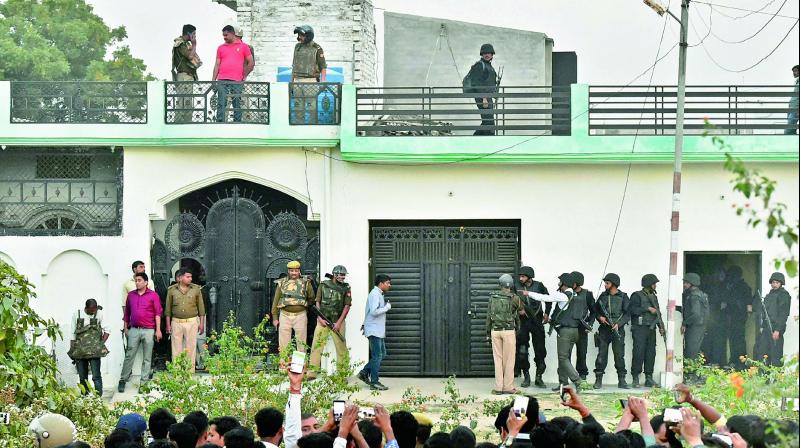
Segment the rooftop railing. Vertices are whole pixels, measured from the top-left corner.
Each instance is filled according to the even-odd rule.
[[[147,123],[147,82],[97,82],[75,81],[11,81],[10,119],[12,123],[73,123],[77,124],[88,123],[94,124]]]
[[[561,87],[539,86],[499,86],[495,92],[465,93],[461,87],[390,87],[358,88],[356,96],[356,129],[360,135],[396,136],[405,135],[570,135],[570,86]]]
[[[244,123],[259,124],[269,124],[270,86],[268,82],[199,81],[170,81],[165,83],[165,123],[170,124]]]
[[[289,83],[290,106],[289,119],[290,125],[339,125],[341,121],[341,109],[342,87],[340,83],[294,83]]]
[[[787,125],[787,114],[793,110],[789,108],[789,100],[795,95],[793,86],[757,86],[745,85],[735,86],[719,85],[715,86],[687,86],[686,94],[684,130],[686,134],[701,134],[705,132],[732,135],[755,135],[784,134],[787,130],[797,132],[797,124]],[[590,86],[589,97],[589,131],[591,135],[674,135],[677,105],[677,86],[630,86],[623,89],[619,86]]]

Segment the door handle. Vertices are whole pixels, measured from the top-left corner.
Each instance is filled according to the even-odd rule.
[[[250,280],[248,276],[243,276],[238,278],[238,280],[242,282],[249,282],[249,280]]]

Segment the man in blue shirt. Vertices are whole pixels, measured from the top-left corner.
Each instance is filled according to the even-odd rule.
[[[391,309],[391,305],[384,295],[391,287],[391,278],[384,274],[379,274],[375,277],[374,286],[368,295],[363,328],[364,334],[369,340],[369,346],[370,352],[369,361],[358,374],[358,378],[366,383],[374,390],[387,390],[388,388],[379,382],[379,372],[381,363],[386,354],[384,341],[386,322],[386,313]]]

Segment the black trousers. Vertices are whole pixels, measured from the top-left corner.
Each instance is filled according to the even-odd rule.
[[[75,360],[75,365],[78,372],[80,385],[83,385],[82,393],[88,393],[88,382],[89,372],[91,368],[93,384],[95,391],[98,395],[102,395],[103,391],[103,385],[100,366],[101,366],[101,358],[92,358],[90,359],[83,359]]]
[[[609,345],[613,349],[614,365],[618,376],[627,375],[624,358],[625,352],[625,332],[623,327],[618,330],[620,338],[615,338],[612,334],[610,329],[607,325],[603,325],[595,335],[598,346],[598,354],[596,360],[594,373],[597,375],[604,375],[608,362]]]
[[[727,340],[730,353],[730,363],[738,369],[743,369],[744,365],[739,358],[747,355],[746,340],[745,330],[746,332],[747,313],[728,313],[728,325]],[[723,347],[726,345],[723,342]]]
[[[495,119],[493,113],[481,113],[481,126],[495,126]],[[493,98],[489,97],[488,99],[488,105],[484,108],[483,102],[483,98],[475,98],[476,105],[480,111],[487,110],[491,111],[494,107],[494,103]],[[473,135],[495,135],[495,130],[487,130],[476,130]]]
[[[703,353],[706,355],[706,359],[709,363],[721,366],[728,364],[728,339],[729,323],[723,311],[718,311],[717,315],[713,316],[707,326],[707,333],[705,337],[701,348]],[[742,324],[742,331],[744,331],[744,324]]]
[[[545,344],[545,327],[540,322],[539,318],[535,318],[524,321],[517,333],[517,346],[515,365],[515,372],[525,372],[529,371],[531,366],[529,355],[529,350],[531,338],[534,354],[534,364],[536,367],[536,375],[540,375],[544,373],[546,369],[546,358],[547,352]]]
[[[584,329],[580,329],[580,333],[578,341],[576,345],[576,369],[581,376],[587,376],[589,372],[587,362],[588,340],[589,340],[588,333]]]
[[[753,351],[755,360],[763,360],[767,365],[774,366],[780,366],[782,362],[784,342],[784,334],[780,333],[779,339],[776,341],[772,339],[772,336],[768,330],[763,330],[756,336],[756,340]],[[763,359],[766,355],[766,360]]]
[[[652,375],[654,371],[656,352],[657,333],[656,329],[645,325],[633,325],[631,328],[633,343],[633,359],[631,367],[631,372],[634,377],[640,375],[643,370],[646,375]]]

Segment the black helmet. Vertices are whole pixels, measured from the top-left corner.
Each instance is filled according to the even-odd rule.
[[[652,286],[659,281],[655,274],[645,274],[642,278],[641,282],[641,286],[644,287],[650,287]]]
[[[620,286],[620,278],[617,274],[613,273],[608,273],[603,279],[603,281],[607,281],[611,283],[615,286],[618,287]]]
[[[571,275],[573,282],[579,286],[583,286],[584,282],[584,276],[581,272],[577,271],[573,271],[573,272],[569,274]]]
[[[776,281],[780,282],[782,286],[785,285],[785,277],[783,273],[779,272],[775,272],[769,277],[769,282]]]
[[[693,286],[698,287],[701,285],[701,281],[700,276],[696,273],[689,272],[684,275],[683,280]]]
[[[306,36],[307,38],[306,42],[311,42],[314,38],[314,32],[313,28],[309,25],[301,25],[294,28],[294,34],[302,34]]]
[[[531,279],[535,277],[535,272],[533,268],[529,266],[523,266],[519,268],[518,275],[524,275]]]
[[[494,55],[495,53],[494,49],[492,45],[488,43],[481,45],[480,51],[480,55],[487,54],[485,53],[490,53]]]
[[[570,273],[562,273],[558,278],[564,286],[565,285],[571,288],[575,281]]]

